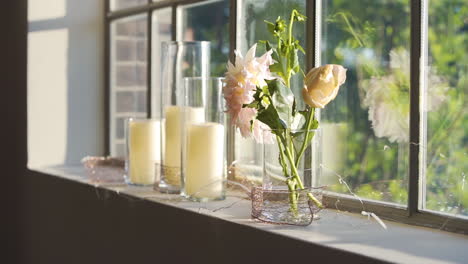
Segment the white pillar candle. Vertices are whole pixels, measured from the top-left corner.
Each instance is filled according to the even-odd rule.
[[[224,171],[224,125],[217,123],[200,123],[198,124],[189,124],[187,127],[186,165],[185,176],[185,194],[197,198],[218,198],[222,196],[223,189]]]
[[[180,177],[181,155],[181,132],[182,120],[184,112],[184,108],[177,106],[170,106],[166,108],[164,132],[165,139],[164,146],[165,147],[163,164],[165,167],[164,173],[166,183],[173,185],[180,186]],[[185,122],[204,122],[205,113],[203,108],[185,108],[186,118]]]
[[[128,145],[128,163],[129,176],[131,183],[146,185],[153,184],[156,180],[156,163],[160,162],[160,122],[155,120],[130,120],[128,127],[129,138]]]

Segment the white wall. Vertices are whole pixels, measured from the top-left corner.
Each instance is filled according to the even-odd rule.
[[[29,23],[28,44],[28,166],[33,167],[67,164],[77,164],[84,155],[102,155],[104,142],[103,72],[103,42],[104,36],[103,1],[89,0],[28,0],[28,19]]]

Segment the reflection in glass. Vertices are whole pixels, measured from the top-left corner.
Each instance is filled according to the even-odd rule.
[[[423,147],[426,152],[426,162],[425,166],[426,182],[425,196],[426,202],[423,206],[428,209],[447,213],[468,215],[468,160],[468,112],[466,108],[468,104],[466,96],[468,92],[468,7],[465,1],[443,0],[430,0],[429,5],[428,33],[429,61],[427,69],[427,88],[425,92],[425,107],[427,119],[427,139]]]
[[[144,5],[149,1],[146,0],[110,0],[110,7],[111,11],[128,8]],[[107,1],[109,0],[105,0]]]
[[[110,69],[110,151],[112,156],[124,157],[125,153],[124,149],[125,141],[123,130],[122,120],[129,117],[146,117],[147,105],[147,21],[147,15],[139,15],[131,17],[117,20],[111,23],[111,33],[110,40],[111,44]]]
[[[158,9],[153,12],[152,21],[152,71],[152,80],[152,94],[152,107],[151,109],[152,113],[152,117],[157,119],[161,118],[160,108],[161,102],[161,97],[160,99],[161,91],[161,64],[162,66],[161,57],[161,48],[162,42],[166,41],[170,41],[172,38],[172,10],[169,6],[169,8]]]
[[[229,56],[229,26],[228,22],[229,18],[229,0],[222,0],[218,1],[208,1],[208,3],[199,3],[183,6],[180,7],[182,22],[181,34],[178,39],[186,41],[211,41],[211,72],[212,76],[223,76],[226,69],[226,62]]]
[[[323,169],[321,183],[330,186],[330,190],[355,195],[364,198],[406,204],[407,198],[407,189],[409,134],[409,9],[409,1],[367,1],[363,0],[349,1],[328,0],[323,2],[322,64],[334,63],[344,65],[347,69],[347,81],[340,91],[336,99],[321,112],[323,140],[323,154],[322,163]]]

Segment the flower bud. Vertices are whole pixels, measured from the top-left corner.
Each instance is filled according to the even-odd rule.
[[[306,76],[304,80],[304,87],[302,93],[304,101],[310,106],[314,108],[323,108],[331,101],[337,96],[339,88],[346,80],[346,70],[343,66],[339,65],[332,64],[328,64],[323,66],[311,69]]]

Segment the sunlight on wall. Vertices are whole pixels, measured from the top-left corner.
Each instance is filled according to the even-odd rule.
[[[31,21],[60,18],[65,16],[66,1],[62,0],[28,0],[28,20]]]
[[[33,168],[45,166],[69,164],[78,164],[83,157],[89,155],[103,155],[104,103],[103,95],[104,91],[103,82],[103,31],[104,27],[103,18],[103,1],[89,0],[29,0],[28,43],[28,167]]]
[[[66,131],[67,109],[67,89],[63,89],[67,86],[67,59],[68,33],[66,29],[59,29],[61,30],[44,31],[29,33],[28,40],[28,75],[28,142],[29,166],[39,166],[43,164],[47,164],[62,163],[64,159],[66,150]]]

